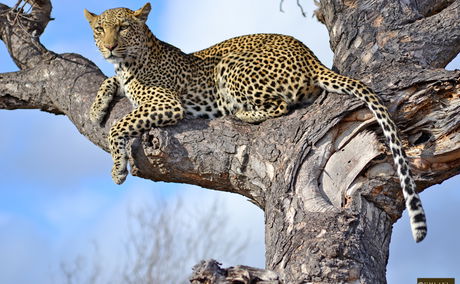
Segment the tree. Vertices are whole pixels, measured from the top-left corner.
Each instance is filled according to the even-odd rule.
[[[243,267],[225,271],[236,278],[255,273],[261,278],[276,279],[284,283],[309,282],[337,283],[358,280],[365,283],[384,283],[392,224],[400,217],[404,207],[402,197],[387,148],[383,147],[379,130],[362,104],[351,98],[326,93],[310,107],[299,109],[287,116],[267,121],[259,125],[250,125],[229,119],[205,120],[185,120],[177,126],[151,130],[140,138],[132,139],[129,144],[132,174],[146,179],[188,183],[244,195],[265,211],[266,229],[266,273]],[[361,79],[379,93],[390,109],[404,137],[419,191],[459,173],[459,154],[459,72],[442,69],[460,51],[459,1],[448,0],[438,1],[349,1],[323,0],[315,16],[327,26],[335,54],[334,65],[340,73]],[[107,122],[103,128],[88,123],[87,112],[104,77],[95,65],[78,54],[55,54],[40,44],[39,39],[49,20],[51,4],[48,0],[34,0],[32,12],[14,11],[1,4],[0,33],[20,71],[0,75],[0,106],[5,109],[36,108],[53,113],[67,115],[83,135],[106,151],[108,127],[131,108],[126,100],[121,100],[114,105]],[[199,282],[210,272],[216,272],[212,278],[222,279],[224,273],[211,261],[195,269],[194,281]]]

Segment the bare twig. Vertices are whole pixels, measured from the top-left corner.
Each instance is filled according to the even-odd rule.
[[[297,4],[297,5],[300,9],[302,16],[305,17],[307,16],[306,12],[305,12],[303,7],[300,2],[300,0],[296,0]],[[284,13],[283,7],[284,1],[285,0],[280,0],[279,8],[280,12]]]
[[[297,0],[297,6],[299,7],[303,17],[306,17],[307,16],[306,12],[305,12],[303,7],[300,3],[300,0]]]
[[[280,3],[279,8],[280,12],[284,13],[283,6],[284,0],[280,0]]]

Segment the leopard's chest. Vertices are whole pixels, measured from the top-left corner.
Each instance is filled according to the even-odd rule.
[[[137,84],[133,84],[137,81],[134,72],[128,68],[124,68],[121,66],[115,66],[117,77],[119,81],[120,86],[119,93],[127,97],[130,101],[134,108],[136,108],[140,104],[141,90],[137,90],[138,88]]]

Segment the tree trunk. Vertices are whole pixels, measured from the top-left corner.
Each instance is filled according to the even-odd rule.
[[[384,283],[392,225],[402,214],[404,203],[389,151],[381,142],[383,137],[370,112],[356,99],[331,93],[324,94],[311,106],[299,109],[283,117],[252,125],[227,118],[211,120],[187,119],[175,126],[153,129],[138,138],[133,138],[128,146],[132,174],[146,179],[194,184],[212,189],[238,193],[247,197],[265,211],[266,237],[266,272],[241,266],[224,270],[208,262],[196,267],[192,283],[229,283],[234,280],[243,283],[355,283]],[[334,63],[338,72],[361,80],[374,89],[384,100],[402,132],[419,191],[459,173],[460,169],[460,72],[443,69],[460,51],[460,0],[354,1],[323,0],[315,16],[328,27],[335,56]],[[68,116],[82,134],[107,152],[108,128],[132,108],[124,97],[116,102],[104,127],[89,123],[88,110],[105,75],[93,63],[78,54],[55,54],[40,44],[39,37],[50,19],[51,3],[47,0],[29,0],[34,9],[29,13],[0,4],[0,36],[21,71],[0,74],[0,109],[34,108]]]

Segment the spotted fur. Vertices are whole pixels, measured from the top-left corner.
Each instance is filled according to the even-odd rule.
[[[288,36],[272,34],[258,34],[239,37],[228,40],[201,51],[190,54],[183,53],[179,49],[157,39],[145,24],[150,8],[150,3],[135,11],[124,8],[109,9],[98,16],[85,10],[85,15],[93,30],[96,44],[105,58],[115,65],[116,75],[104,81],[90,110],[90,119],[100,124],[106,114],[111,100],[118,91],[130,99],[135,109],[112,126],[109,136],[109,144],[114,163],[111,175],[117,184],[123,183],[127,175],[126,139],[138,135],[149,128],[175,124],[187,114],[197,117],[213,118],[225,115],[232,115],[246,122],[255,123],[286,114],[290,106],[313,101],[323,89],[334,93],[351,95],[363,100],[375,116],[382,129],[392,152],[410,217],[413,235],[417,242],[424,238],[427,230],[424,213],[396,126],[386,108],[375,93],[361,82],[338,74],[325,67],[306,46],[294,38]]]

